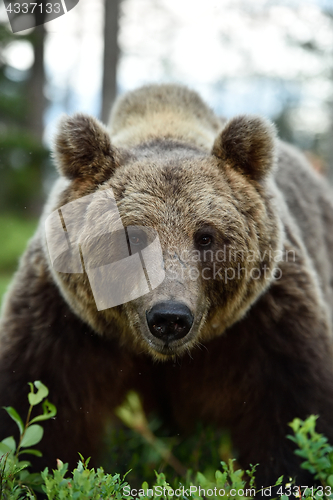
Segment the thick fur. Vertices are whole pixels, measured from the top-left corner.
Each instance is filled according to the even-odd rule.
[[[274,142],[275,136],[272,125],[257,117],[251,117],[241,116],[230,121],[225,127],[220,135],[215,142],[213,148],[213,153],[224,162],[229,163],[235,169],[239,169],[243,174],[247,174],[249,178],[253,178],[257,180],[264,177],[270,170],[274,162]]]
[[[139,392],[147,411],[158,411],[169,424],[187,433],[199,421],[230,429],[241,466],[258,463],[258,486],[271,484],[282,474],[296,476],[299,483],[308,485],[311,480],[300,467],[291,442],[284,437],[289,433],[288,423],[295,417],[304,418],[310,414],[319,414],[318,428],[333,442],[332,290],[333,214],[332,196],[324,181],[315,174],[302,155],[277,139],[272,125],[259,117],[239,117],[223,124],[194,92],[178,86],[164,85],[145,87],[121,97],[111,114],[110,135],[97,120],[81,115],[62,119],[55,142],[54,154],[60,175],[44,211],[39,229],[27,248],[4,304],[1,327],[0,380],[0,405],[11,405],[24,415],[28,381],[40,379],[50,388],[50,398],[58,407],[57,419],[47,422],[41,446],[44,456],[36,466],[54,465],[57,457],[75,464],[78,452],[96,458],[105,422],[132,388]],[[150,227],[157,232],[163,252],[166,274],[163,283],[146,295],[117,307],[97,312],[87,275],[58,273],[51,266],[44,233],[44,222],[48,214],[70,202],[92,193],[98,193],[102,200],[109,187],[113,190],[123,225]],[[149,332],[146,314],[157,302],[178,300],[190,309],[194,317],[192,328],[186,336],[167,345]],[[112,220],[91,203],[84,214],[87,227],[112,231]],[[15,433],[15,427],[3,411],[0,417],[1,438]],[[198,242],[208,234],[211,241],[206,253]],[[77,241],[88,237],[83,227]]]

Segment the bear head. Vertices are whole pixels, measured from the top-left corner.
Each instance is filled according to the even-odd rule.
[[[61,178],[50,202],[46,222],[46,241],[45,250],[52,274],[63,296],[73,310],[99,334],[119,341],[137,352],[147,352],[157,359],[166,359],[183,354],[219,335],[241,318],[274,281],[278,258],[274,258],[282,249],[282,230],[275,206],[271,179],[275,161],[275,130],[270,123],[259,117],[241,116],[230,120],[217,135],[210,150],[172,137],[156,137],[135,145],[115,147],[107,129],[95,119],[81,114],[62,118],[54,145],[54,156]]]

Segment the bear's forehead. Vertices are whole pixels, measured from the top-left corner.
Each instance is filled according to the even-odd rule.
[[[171,157],[163,160],[154,157],[141,161],[136,161],[118,168],[107,184],[114,189],[115,197],[118,202],[126,198],[134,198],[138,195],[143,201],[143,197],[159,199],[161,203],[173,203],[202,202],[216,196],[223,196],[223,193],[228,191],[228,185],[224,178],[223,172],[219,171],[213,159],[199,158],[194,157],[175,159]]]
[[[241,217],[237,206],[238,202],[224,174],[218,168],[213,159],[207,158],[190,157],[181,159],[168,159],[161,161],[150,158],[145,161],[138,161],[120,168],[114,175],[102,188],[109,187],[113,189],[119,212],[124,224],[129,225],[134,224],[149,225],[160,230],[164,229],[178,228],[184,232],[192,233],[204,224],[222,227],[225,222],[238,221]]]

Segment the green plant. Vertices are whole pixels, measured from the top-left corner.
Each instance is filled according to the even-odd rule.
[[[143,499],[163,499],[202,500],[206,498],[232,498],[236,500],[250,500],[256,495],[263,496],[267,493],[256,490],[255,477],[256,465],[245,471],[237,467],[234,460],[221,461],[222,470],[194,473],[188,470],[169,483],[164,473],[156,473],[149,486],[148,481],[141,482],[141,487],[131,486],[125,479],[129,471],[123,477],[118,473],[113,475],[105,473],[102,467],[96,469],[88,467],[90,459],[84,460],[81,454],[77,467],[69,474],[67,464],[58,459],[56,469],[50,472],[47,468],[40,474],[28,472],[29,462],[20,458],[24,454],[41,455],[40,451],[32,447],[38,444],[43,436],[43,429],[39,422],[52,418],[56,415],[56,407],[47,401],[48,389],[39,381],[30,384],[30,391],[28,397],[30,404],[25,424],[13,407],[4,408],[17,425],[20,435],[18,442],[11,436],[0,442],[0,500],[29,500],[36,499],[35,491],[44,492],[48,500],[125,500],[139,497]],[[296,453],[304,459],[302,466],[314,475],[314,479],[320,481],[321,486],[317,487],[300,488],[292,482],[286,484],[282,475],[273,486],[281,500],[288,500],[289,491],[302,499],[326,500],[333,499],[333,447],[327,441],[326,437],[315,431],[317,416],[312,416],[304,421],[296,418],[290,425],[294,432],[293,436],[288,436],[298,447]],[[127,399],[117,413],[121,420],[142,437],[147,444],[161,457],[164,462],[176,470],[180,465],[172,453],[172,447],[156,436],[149,426],[137,395],[130,393]],[[42,403],[43,412],[39,415],[32,417],[33,408]]]
[[[103,468],[93,469],[88,469],[89,459],[85,461],[80,454],[80,460],[77,467],[72,471],[72,478],[65,478],[68,471],[68,465],[59,460],[57,462],[57,469],[50,474],[47,468],[42,472],[42,478],[44,482],[43,491],[46,493],[49,500],[70,500],[74,499],[87,500],[102,500],[132,498],[131,496],[124,497],[122,491],[128,484],[121,479],[119,474],[111,475],[104,472]]]
[[[31,488],[35,488],[41,485],[42,479],[40,473],[30,473],[27,469],[31,462],[21,459],[22,454],[28,454],[38,456],[43,456],[40,451],[31,447],[37,445],[41,440],[43,436],[43,427],[36,422],[47,420],[56,416],[56,407],[46,399],[49,391],[46,386],[39,381],[35,381],[34,384],[29,383],[30,391],[28,395],[28,399],[30,404],[25,423],[17,412],[13,407],[3,407],[18,426],[20,438],[17,444],[13,436],[8,437],[0,442],[0,455],[2,455],[0,462],[0,500],[7,499],[14,500],[24,498],[36,498]],[[39,405],[43,400],[42,407],[43,413],[32,418],[32,411],[35,406]]]
[[[296,417],[290,425],[295,434],[286,436],[295,443],[299,447],[295,451],[296,454],[305,459],[300,466],[314,475],[314,479],[320,480],[321,486],[315,489],[311,488],[304,492],[304,497],[311,496],[317,499],[328,498],[333,499],[333,447],[328,442],[327,438],[321,434],[317,433],[315,429],[318,416],[311,415],[304,422]]]

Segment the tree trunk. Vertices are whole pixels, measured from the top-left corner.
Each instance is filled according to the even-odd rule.
[[[108,122],[110,110],[112,104],[117,94],[117,80],[116,76],[117,72],[117,66],[119,54],[118,39],[119,4],[121,0],[104,0],[105,15],[104,16],[105,21],[104,30],[104,52],[103,69],[102,102],[101,118],[104,123]]]
[[[42,141],[44,129],[44,114],[46,102],[44,91],[45,83],[44,56],[45,26],[42,24],[35,28],[33,35],[34,63],[32,68],[32,72],[30,80],[28,84],[29,86],[30,109],[29,116],[29,129],[30,131],[38,141]]]

